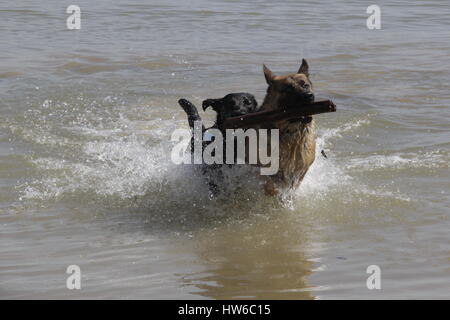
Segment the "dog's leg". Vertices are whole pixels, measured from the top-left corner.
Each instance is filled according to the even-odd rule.
[[[221,189],[219,185],[223,183],[223,173],[221,169],[222,165],[218,164],[212,164],[210,165],[204,165],[202,168],[202,172],[207,178],[208,182],[207,182],[210,193],[211,196],[215,197],[219,195],[221,191]]]

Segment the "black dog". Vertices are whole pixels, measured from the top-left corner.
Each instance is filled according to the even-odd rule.
[[[255,112],[259,109],[255,98],[252,94],[246,93],[230,93],[222,98],[216,99],[208,99],[203,101],[202,107],[205,112],[210,106],[217,113],[217,117],[215,126],[220,128],[222,123],[226,118],[233,117]]]
[[[211,128],[221,128],[222,121],[227,118],[255,112],[259,110],[257,102],[254,96],[248,93],[231,93],[222,98],[216,99],[207,99],[202,102],[202,107],[205,112],[210,106],[217,114],[215,123]],[[188,122],[191,130],[194,130],[194,121],[202,121],[202,120],[195,105],[185,99],[180,99],[178,102],[188,116]],[[207,130],[202,123],[202,134]],[[193,140],[191,140],[191,147],[193,144]]]
[[[202,107],[205,112],[210,106],[217,114],[215,124],[210,128],[216,128],[221,129],[222,122],[227,118],[255,112],[259,110],[257,102],[254,96],[248,93],[231,93],[222,98],[216,99],[207,99],[202,102]],[[189,125],[192,131],[194,130],[194,121],[202,121],[199,115],[196,107],[192,103],[185,99],[180,99],[178,102],[188,116]],[[221,167],[221,164],[214,164],[207,166],[202,166],[203,174],[211,175],[213,171],[219,173],[216,179],[220,179],[221,175],[219,171],[215,170]],[[211,191],[215,196],[219,191],[218,186],[214,181],[213,177],[210,177],[209,185]],[[203,140],[202,151],[211,142]],[[191,154],[193,153],[194,141],[194,135],[191,138]],[[207,130],[202,123],[202,135]],[[225,139],[225,134],[222,135]]]
[[[205,112],[210,106],[217,113],[216,122],[212,128],[218,128],[224,119],[231,117],[242,115],[255,112],[259,110],[257,102],[254,96],[248,93],[231,93],[222,98],[216,99],[207,99],[202,102],[202,107]],[[188,116],[189,125],[193,130],[195,121],[201,121],[201,117],[199,115],[196,107],[189,101],[185,99],[180,99],[178,102]],[[205,132],[204,126],[202,128]]]

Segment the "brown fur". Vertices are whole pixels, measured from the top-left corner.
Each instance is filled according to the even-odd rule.
[[[280,142],[279,147],[280,157],[278,173],[272,176],[266,176],[265,190],[267,194],[274,195],[286,190],[292,190],[297,189],[315,158],[316,136],[314,119],[299,119],[299,121],[281,121],[263,126],[279,129]],[[311,98],[312,92],[312,84],[309,78],[309,68],[307,63],[304,59],[300,68],[297,73],[290,74],[282,76],[276,76],[264,65],[264,73],[269,87],[260,111],[275,110],[290,106],[294,106],[299,108]]]

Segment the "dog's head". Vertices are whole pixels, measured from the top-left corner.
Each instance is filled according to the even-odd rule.
[[[216,99],[210,99],[204,100],[202,106],[204,111],[210,107],[217,112],[218,120],[250,113],[255,112],[259,109],[255,98],[252,94],[246,93],[231,93],[222,98]]]
[[[277,103],[272,105],[279,108],[294,107],[300,107],[303,105],[314,102],[314,95],[312,85],[312,83],[309,78],[309,67],[307,62],[303,59],[300,67],[296,74],[294,73],[282,76],[277,76],[264,65],[263,68],[266,81],[269,86],[268,93],[276,97]]]

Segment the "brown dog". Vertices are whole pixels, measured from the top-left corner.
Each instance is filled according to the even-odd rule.
[[[270,176],[266,176],[265,190],[268,195],[276,195],[283,191],[297,189],[309,168],[315,160],[316,137],[314,120],[310,116],[297,119],[294,121],[281,121],[274,123],[266,124],[260,127],[279,129],[279,169],[277,174]],[[309,78],[309,67],[304,58],[298,72],[282,76],[277,76],[273,73],[264,65],[264,73],[268,86],[267,93],[261,107],[260,111],[265,111],[281,109],[288,107],[293,107],[300,108],[304,105],[314,101],[314,96],[312,90],[312,84]]]

